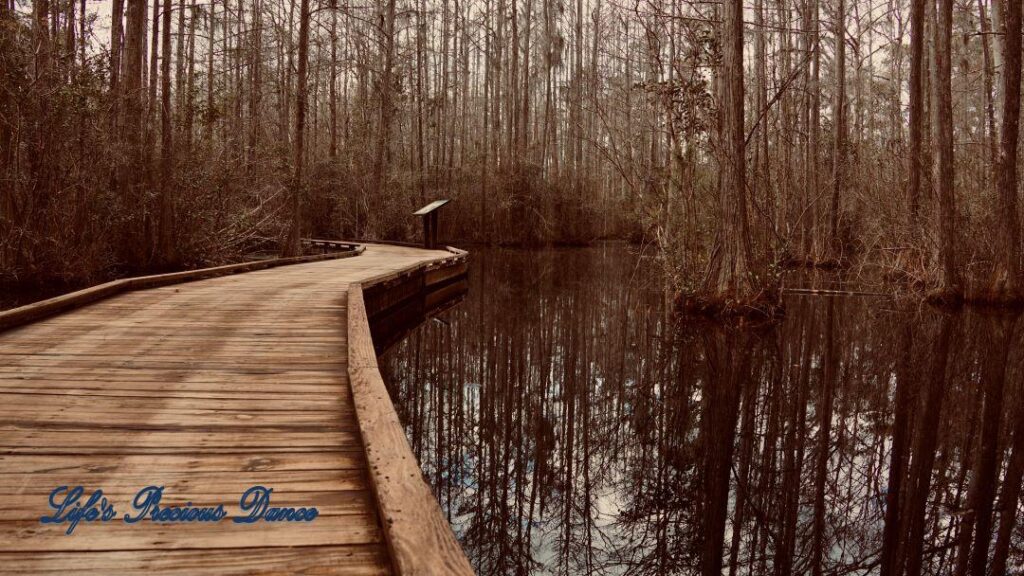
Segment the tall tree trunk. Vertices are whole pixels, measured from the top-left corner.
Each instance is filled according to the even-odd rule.
[[[745,301],[755,297],[755,288],[752,281],[753,266],[747,204],[744,118],[743,9],[741,0],[724,0],[722,7],[723,22],[721,29],[722,60],[717,81],[719,88],[719,118],[720,148],[718,164],[718,206],[722,223],[718,239],[717,256],[711,293],[717,298],[739,301]]]
[[[134,214],[132,227],[125,239],[125,253],[131,266],[138,266],[142,264],[142,254],[149,245],[138,222],[143,219],[145,210],[141,188],[148,170],[144,145],[143,133],[145,129],[144,109],[145,95],[143,80],[143,71],[145,59],[145,36],[147,0],[128,0],[126,22],[124,72],[123,84],[126,101],[124,126],[130,164],[123,179],[128,193],[127,203]]]
[[[834,20],[835,64],[836,89],[833,107],[835,131],[834,141],[833,174],[829,235],[830,249],[832,256],[838,258],[842,256],[842,249],[839,245],[838,228],[840,198],[843,193],[845,184],[846,146],[846,81],[845,77],[846,57],[846,44],[845,40],[846,30],[846,0],[838,0]]]
[[[1022,50],[1022,10],[1020,1],[1009,0],[1003,8],[1004,15],[1001,24],[1001,38],[1003,57],[1002,122],[997,170],[998,206],[1000,237],[997,253],[995,291],[998,297],[1016,299],[1021,298],[1021,267],[1020,226],[1018,210],[1018,147],[1021,94]]]
[[[426,73],[426,24],[425,20],[426,4],[421,0],[417,12],[416,24],[417,28],[416,43],[416,149],[417,183],[421,204],[426,202],[425,178],[424,123],[424,101],[425,97],[424,80]]]
[[[144,82],[148,79],[148,95],[145,100],[144,143],[144,174],[150,187],[155,188],[159,185],[156,183],[152,163],[153,140],[158,120],[158,85],[161,77],[158,70],[161,34],[161,5],[160,0],[153,0],[152,7],[152,34],[150,40],[150,47],[148,72],[144,69],[143,74]],[[146,209],[144,220],[147,235],[146,244],[147,251],[152,248],[153,242],[150,237],[150,211]]]
[[[917,240],[919,235],[921,175],[923,168],[922,150],[924,102],[923,77],[925,66],[925,3],[931,0],[910,0],[911,4],[910,20],[911,24],[910,41],[909,108],[909,148],[907,198],[907,223],[912,240]]]
[[[301,0],[299,28],[296,98],[296,130],[294,146],[294,175],[290,200],[290,226],[282,251],[283,256],[296,256],[300,254],[301,212],[301,199],[304,187],[303,174],[305,158],[305,150],[308,66],[310,10],[309,0]]]
[[[251,60],[251,76],[249,100],[249,128],[248,149],[251,158],[257,152],[260,143],[261,131],[262,102],[263,40],[262,13],[264,8],[262,0],[253,0],[253,9],[252,40],[253,44]]]
[[[980,23],[984,73],[983,77],[984,103],[984,118],[983,123],[987,129],[986,141],[990,164],[995,168],[998,161],[999,138],[997,136],[993,98],[994,80],[995,70],[994,70],[990,36],[992,32],[990,21],[985,9],[985,0],[977,0]]]
[[[111,29],[110,52],[110,90],[116,95],[118,91],[118,87],[120,79],[123,29],[124,0],[113,0],[111,10]],[[115,100],[115,115],[119,103]]]
[[[338,65],[337,52],[337,8],[331,8],[331,16],[330,35],[331,51],[329,89],[329,106],[330,122],[329,131],[330,141],[329,156],[332,161],[337,159],[338,130],[337,113],[337,69]]]
[[[190,10],[190,19],[188,40],[187,75],[185,102],[185,114],[183,131],[185,139],[185,151],[186,157],[191,157],[193,141],[193,134],[195,107],[195,44],[198,9],[198,0],[192,0]]]
[[[391,121],[394,107],[392,102],[395,37],[396,0],[383,0],[385,4],[380,15],[381,21],[381,44],[383,52],[382,72],[379,79],[378,96],[379,101],[376,149],[373,172],[374,190],[376,196],[371,206],[376,205],[385,198],[385,178],[390,156],[389,148],[390,144]]]
[[[961,298],[963,289],[957,255],[959,240],[957,229],[957,209],[955,196],[951,64],[952,0],[935,0],[932,58],[932,121],[934,133],[933,185],[938,202],[939,240],[935,261],[939,268],[938,288],[940,298],[954,300]]]
[[[209,9],[208,24],[207,28],[208,38],[207,53],[206,116],[203,120],[205,136],[209,144],[212,144],[213,134],[213,123],[212,119],[214,108],[214,57],[216,42],[216,31],[217,27],[216,16],[216,2],[211,2]]]
[[[805,155],[805,166],[803,231],[803,256],[805,260],[812,260],[817,256],[818,202],[820,182],[819,174],[820,118],[820,9],[818,0],[806,0],[805,5],[804,24],[806,29],[805,40],[810,57],[810,62],[807,70],[805,114],[807,137]]]
[[[161,143],[160,184],[158,239],[156,253],[158,263],[162,266],[169,266],[174,261],[174,238],[173,167],[173,144],[171,94],[171,28],[172,0],[164,0],[162,19],[161,104]]]

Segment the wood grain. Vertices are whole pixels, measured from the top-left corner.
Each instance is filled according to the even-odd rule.
[[[115,280],[99,285],[6,311],[0,312],[0,331],[29,323],[95,302],[126,291],[150,288],[220,276],[293,264],[349,257],[361,254],[363,247],[359,246],[350,251],[256,261],[180,272]]]
[[[349,375],[360,427],[369,463],[370,474],[384,526],[384,532],[396,571],[403,576],[426,574],[474,574],[473,570],[426,482],[406,438],[402,427],[379,372],[361,287],[354,284],[349,290]]]
[[[357,259],[318,258],[280,267],[234,267],[125,280],[0,315],[0,546],[2,573],[21,574],[73,571],[98,574],[167,572],[187,574],[276,573],[343,574],[460,574],[472,572],[417,467],[377,371],[362,302],[349,303],[349,291],[374,278],[411,278],[453,263],[451,252],[368,244]],[[272,506],[317,506],[321,516],[309,524],[232,525],[228,520],[215,524],[80,524],[71,537],[59,526],[40,524],[50,490],[61,484],[103,490],[124,514],[134,493],[148,484],[165,486],[165,504],[223,505],[237,515],[240,493],[256,483],[273,488]],[[358,406],[371,388],[350,386],[350,374],[374,385],[376,406]],[[357,310],[357,336],[351,335],[351,310]],[[352,371],[353,356],[361,367]]]

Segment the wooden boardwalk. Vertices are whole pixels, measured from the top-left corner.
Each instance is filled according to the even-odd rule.
[[[125,293],[0,334],[0,574],[83,572],[102,574],[169,572],[188,574],[265,573],[355,574],[442,574],[471,572],[421,477],[409,470],[415,463],[376,371],[359,285],[452,257],[450,252],[368,244],[358,257],[292,265]],[[271,506],[316,507],[320,514],[313,522],[203,523],[121,522],[137,491],[148,485],[164,486],[163,505],[224,506],[230,516],[239,515],[239,496],[254,484],[273,488]],[[110,523],[82,522],[67,536],[66,525],[41,524],[51,490],[64,485],[100,489],[115,506],[119,517]],[[359,307],[350,315],[349,290]]]

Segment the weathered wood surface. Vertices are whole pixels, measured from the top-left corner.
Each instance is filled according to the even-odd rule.
[[[451,263],[452,253],[370,244],[360,257],[301,264],[117,294],[99,302],[0,333],[0,566],[9,574],[88,572],[97,574],[159,572],[191,574],[313,573],[320,574],[437,574],[472,573],[419,470],[398,423],[378,416],[395,413],[376,368],[362,304],[356,307],[357,335],[351,335],[349,291],[361,283],[399,277],[411,270]],[[47,496],[55,486],[81,484],[89,491],[100,487],[124,514],[134,493],[146,485],[165,485],[164,504],[224,504],[230,515],[238,512],[238,497],[251,485],[273,487],[273,506],[317,506],[321,515],[311,523],[235,525],[228,521],[211,524],[79,524],[72,536],[64,535],[65,526],[41,525],[38,517],[48,513]],[[349,375],[379,384],[372,399],[360,384],[354,399]],[[409,535],[409,521],[418,522],[419,541]],[[425,546],[410,561],[411,546]],[[394,461],[381,461],[376,455],[392,455]]]
[[[252,261],[196,270],[188,270],[179,272],[121,279],[115,280],[72,293],[33,303],[10,310],[0,311],[0,331],[42,319],[104,299],[123,292],[138,290],[203,279],[288,265],[357,256],[363,248],[347,243],[333,243],[329,241],[317,241],[309,240],[306,242],[321,242],[313,245],[324,247],[336,247],[347,251],[313,255]]]
[[[382,520],[387,527],[385,536],[396,569],[401,575],[422,574],[474,574],[472,569],[450,529],[437,502],[423,478],[418,463],[412,453],[379,371],[360,284],[349,288],[349,373],[360,429],[365,442],[371,481],[374,486]]]

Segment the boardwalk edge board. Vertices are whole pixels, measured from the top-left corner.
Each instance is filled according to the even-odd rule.
[[[349,378],[357,414],[357,418],[369,465],[371,486],[377,501],[385,538],[396,573],[402,576],[429,574],[470,575],[474,572],[428,484],[412,451],[379,371],[363,291],[379,284],[419,275],[425,278],[433,271],[465,266],[466,252],[448,247],[453,256],[395,273],[387,273],[360,283],[351,283],[348,294]]]
[[[163,274],[126,278],[115,280],[52,298],[32,303],[0,313],[0,332],[17,327],[81,307],[126,292],[151,288],[217,277],[232,274],[267,269],[286,265],[306,263],[357,256],[365,250],[364,246],[352,243],[327,241],[313,241],[313,245],[321,246],[325,243],[349,248],[343,251],[322,254],[262,260]]]

